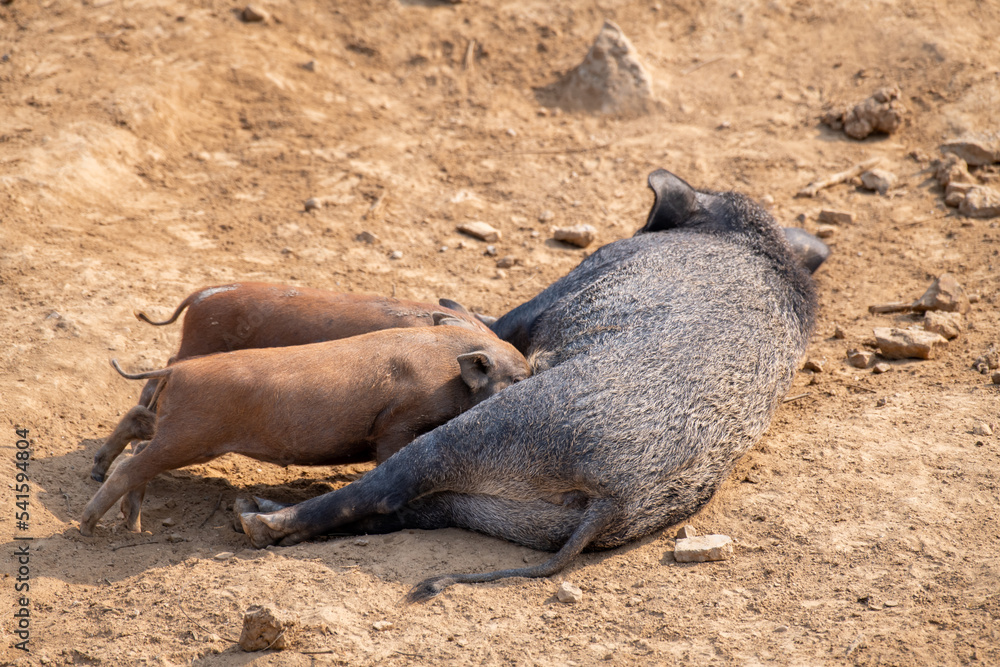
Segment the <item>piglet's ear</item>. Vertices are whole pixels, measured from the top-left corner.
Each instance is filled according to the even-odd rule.
[[[480,331],[472,322],[456,317],[453,315],[440,312],[433,312],[432,317],[433,321],[436,326],[456,326],[475,331]]]
[[[466,315],[470,315],[469,311],[465,308],[462,304],[450,299],[442,298],[438,301],[440,306],[444,307],[449,309]]]
[[[490,375],[494,367],[494,361],[487,352],[480,350],[460,355],[457,357],[461,370],[462,379],[474,392],[483,389],[488,385]]]
[[[655,196],[655,200],[648,216],[646,224],[637,233],[661,231],[685,226],[700,210],[697,193],[688,183],[666,170],[658,169],[649,175],[648,184]]]

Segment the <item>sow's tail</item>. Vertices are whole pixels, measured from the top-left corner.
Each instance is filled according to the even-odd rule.
[[[572,559],[578,555],[597,537],[605,531],[613,516],[612,501],[606,499],[592,501],[584,514],[582,521],[570,537],[554,555],[543,563],[529,567],[500,570],[479,574],[457,574],[445,575],[428,578],[414,586],[407,594],[405,600],[408,604],[424,602],[434,597],[450,586],[459,583],[483,583],[511,577],[522,577],[533,578],[549,576],[564,569]]]

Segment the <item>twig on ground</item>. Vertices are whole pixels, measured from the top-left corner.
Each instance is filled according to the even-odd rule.
[[[845,171],[839,172],[828,177],[812,182],[808,186],[797,193],[795,197],[813,197],[822,189],[847,181],[875,166],[881,161],[881,157],[875,157],[858,164]]]

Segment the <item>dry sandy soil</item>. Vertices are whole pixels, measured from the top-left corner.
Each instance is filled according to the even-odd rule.
[[[999,7],[993,2],[724,0],[673,2],[474,0],[455,5],[418,0],[268,1],[269,22],[242,23],[238,5],[214,0],[15,0],[0,6],[0,342],[2,604],[0,662],[7,664],[706,664],[1000,665],[999,437],[972,434],[978,422],[1000,431],[998,390],[971,363],[1000,340],[1000,230],[996,221],[966,219],[947,207],[929,168],[942,142],[967,131],[1000,127]],[[673,528],[616,551],[583,555],[556,578],[455,587],[426,605],[402,607],[404,592],[427,575],[538,563],[547,555],[459,529],[340,539],[256,551],[231,528],[228,507],[245,493],[295,501],[356,480],[368,466],[283,469],[234,456],[162,475],[150,485],[144,507],[145,534],[129,534],[110,511],[92,539],[80,536],[77,520],[98,485],[88,477],[94,453],[141,388],[112,372],[110,356],[132,370],[160,367],[179,343],[179,326],[154,328],[133,319],[133,308],[161,316],[199,286],[254,279],[430,301],[449,296],[485,313],[502,314],[571,269],[588,253],[551,240],[551,225],[593,224],[599,245],[633,234],[652,202],[644,177],[656,167],[668,167],[697,186],[771,198],[778,221],[814,230],[823,207],[853,212],[830,239],[835,254],[817,274],[823,311],[808,356],[826,363],[821,374],[802,370],[767,435],[692,522],[700,532],[732,535],[736,553],[725,562],[687,565],[673,562]],[[606,18],[622,26],[654,77],[660,107],[646,117],[616,118],[541,110],[542,89],[580,61]],[[961,334],[933,361],[896,362],[881,376],[845,365],[847,348],[874,346],[872,326],[914,323],[907,314],[869,315],[868,305],[916,298],[946,270],[979,297]],[[908,113],[899,131],[858,142],[818,124],[826,104],[859,101],[885,84],[899,84]],[[289,650],[247,654],[235,645],[245,608],[261,602],[295,613],[300,621]],[[876,156],[902,180],[886,197],[843,183],[810,200],[794,196],[807,182]],[[16,649],[16,537],[30,536],[30,654]],[[15,427],[31,431],[29,529],[15,529]],[[495,257],[454,228],[469,220],[486,220],[504,232]],[[565,606],[553,597],[560,580],[582,587],[583,601]],[[303,211],[309,197],[324,197],[322,210]],[[374,246],[355,239],[362,230],[380,237]],[[498,272],[497,260],[508,255],[520,263]],[[996,184],[997,169],[986,168],[977,177]]]

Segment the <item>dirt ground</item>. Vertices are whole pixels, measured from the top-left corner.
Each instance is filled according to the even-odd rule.
[[[971,364],[1000,340],[999,223],[965,218],[945,206],[930,167],[941,143],[963,133],[1000,128],[1000,7],[991,2],[724,0],[677,1],[471,0],[456,5],[417,0],[265,1],[266,23],[241,22],[240,5],[209,0],[17,0],[0,4],[0,396],[2,664],[289,664],[660,664],[917,665],[1000,664],[999,392]],[[111,356],[130,369],[160,368],[179,343],[179,326],[155,328],[136,321],[133,308],[164,316],[198,287],[240,280],[261,280],[430,301],[445,296],[496,316],[533,296],[588,254],[552,240],[552,225],[592,224],[599,245],[629,236],[641,225],[652,199],[644,177],[662,166],[700,187],[739,190],[771,201],[778,221],[815,231],[820,209],[849,210],[854,219],[834,229],[831,260],[817,273],[823,311],[807,357],[825,362],[822,372],[800,371],[769,432],[692,522],[699,532],[731,535],[737,543],[731,560],[701,565],[673,562],[673,528],[617,551],[583,555],[556,578],[454,587],[424,606],[402,606],[407,589],[428,575],[538,563],[547,555],[461,530],[417,531],[255,550],[231,528],[228,507],[246,493],[296,501],[358,479],[369,466],[285,469],[234,456],[162,475],[150,484],[142,514],[147,533],[132,535],[110,511],[92,539],[80,536],[77,521],[98,485],[89,476],[93,455],[141,389],[109,368]],[[543,109],[544,89],[580,61],[606,18],[620,25],[648,66],[660,106],[646,117],[615,118]],[[946,270],[978,297],[964,330],[934,361],[894,361],[880,376],[845,364],[847,348],[874,348],[873,326],[913,324],[907,314],[869,315],[868,305],[916,298]],[[907,114],[899,131],[858,142],[818,124],[827,104],[859,101],[887,83],[899,85]],[[244,609],[261,602],[298,615],[289,650],[247,654],[236,647]],[[874,156],[901,179],[885,197],[842,183],[811,199],[794,196],[807,183]],[[30,430],[28,529],[16,527],[16,428]],[[503,231],[494,256],[455,225],[484,220]],[[30,653],[16,649],[19,600],[28,596]],[[561,580],[584,590],[580,604],[564,605],[553,596]],[[30,592],[19,592],[17,550],[28,544]],[[976,177],[997,186],[997,168],[983,168]],[[304,212],[309,197],[322,198],[323,208]],[[355,239],[364,230],[379,237],[374,245]],[[973,434],[978,423],[991,424],[994,435]]]

